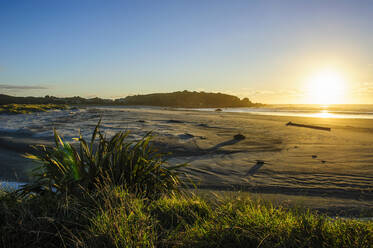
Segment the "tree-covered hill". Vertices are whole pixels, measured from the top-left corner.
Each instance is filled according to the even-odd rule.
[[[172,107],[195,108],[212,108],[235,107],[252,107],[259,106],[262,104],[253,103],[247,98],[241,99],[235,96],[221,93],[192,92],[188,91],[178,91],[180,92],[166,93],[158,93],[143,95],[128,96],[124,98],[112,100],[112,99],[92,98],[88,99],[77,96],[73,97],[56,97],[52,96],[38,97],[19,97],[0,94],[0,105],[13,104],[57,104],[80,105],[130,105],[151,106]]]
[[[157,93],[153,94],[141,95],[129,96],[125,98],[116,100],[126,105],[136,105],[159,106],[179,107],[192,108],[210,108],[233,107],[251,107],[260,105],[258,103],[253,103],[247,98],[241,99],[235,96],[226,94],[218,93],[213,93],[182,91],[177,92],[169,93]]]

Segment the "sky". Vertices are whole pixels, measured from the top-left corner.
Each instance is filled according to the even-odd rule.
[[[331,99],[330,92],[341,90],[338,103],[373,104],[373,1],[330,1],[326,0],[314,1],[275,1],[197,0],[143,1],[65,0],[61,1],[39,0],[0,0],[0,93],[21,96],[42,96],[46,95],[118,98],[130,95],[184,90],[227,93],[250,98],[253,102],[274,103],[317,103],[314,99]],[[314,87],[330,83],[322,76],[316,83],[315,79],[326,70],[333,72],[327,75],[337,75],[339,87]],[[314,95],[323,94],[319,98]]]

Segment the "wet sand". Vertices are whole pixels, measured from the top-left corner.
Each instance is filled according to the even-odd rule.
[[[350,204],[358,206],[359,202],[367,208],[373,207],[373,120],[357,119],[335,119],[300,117],[263,116],[244,113],[207,112],[160,109],[128,108],[114,109],[97,108],[84,116],[80,113],[71,113],[52,124],[58,129],[62,129],[67,123],[76,125],[91,132],[100,115],[102,115],[103,126],[113,131],[130,130],[135,138],[153,130],[155,137],[154,142],[163,152],[173,152],[169,159],[170,164],[186,163],[190,164],[184,170],[200,189],[232,191],[240,190],[259,193],[322,197],[330,202],[350,201]],[[33,166],[24,159],[16,156],[27,150],[29,144],[51,142],[50,138],[35,138],[31,135],[8,133],[0,133],[0,148],[1,174],[8,176],[16,171],[18,178],[27,179],[23,174]],[[285,125],[288,121],[309,125],[318,125],[332,128],[330,132],[319,130]],[[241,140],[234,139],[234,135],[241,133],[246,138]]]

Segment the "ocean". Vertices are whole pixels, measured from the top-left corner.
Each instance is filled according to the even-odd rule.
[[[50,137],[52,133],[53,128],[57,128],[64,136],[69,138],[76,137],[79,130],[81,130],[83,136],[88,136],[101,116],[104,120],[102,127],[108,135],[113,134],[119,130],[125,129],[131,131],[134,135],[140,133],[144,133],[138,125],[134,125],[132,120],[123,114],[130,109],[159,109],[176,110],[172,108],[153,107],[129,106],[90,106],[88,107],[82,107],[72,110],[59,110],[47,112],[30,114],[8,115],[0,115],[0,133],[11,133],[28,136],[39,137]],[[222,108],[222,112],[233,112],[253,114],[258,115],[281,116],[290,116],[328,118],[373,119],[373,105],[331,105],[327,106],[323,105],[266,105],[265,107],[255,108]],[[217,108],[201,108],[199,109],[186,109],[196,111],[215,111]],[[158,125],[155,121],[152,129],[157,129]]]
[[[284,116],[312,117],[323,118],[335,118],[358,119],[373,119],[373,104],[365,104],[333,105],[312,105],[306,104],[302,105],[286,104],[280,104],[278,105],[266,105],[265,107],[255,108],[222,108],[222,111],[227,112],[234,112],[254,114],[261,115]],[[217,108],[200,108],[199,111],[215,111]]]

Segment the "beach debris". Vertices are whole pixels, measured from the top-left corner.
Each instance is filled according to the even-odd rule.
[[[203,127],[209,127],[208,124],[202,123],[200,124],[198,124],[198,126]]]
[[[173,119],[169,120],[168,119],[167,123],[185,123],[183,121],[177,120],[171,120]]]
[[[314,159],[317,158],[317,155],[312,155],[313,160]]]
[[[234,140],[242,140],[246,138],[244,135],[240,134],[236,134],[235,136],[234,134]]]
[[[221,112],[223,110],[219,108],[218,108],[214,110],[216,111],[214,112]]]
[[[326,161],[324,160],[320,161],[323,163],[326,163]]]
[[[178,135],[180,137],[178,138],[185,139],[190,139],[195,137],[195,136],[189,133],[186,133]]]
[[[252,167],[250,169],[247,173],[246,176],[253,176],[265,163],[264,161],[260,160],[256,160],[256,164]]]
[[[260,160],[256,160],[256,164],[259,165],[263,165],[266,163],[264,161]]]
[[[139,123],[145,123],[147,121],[143,120],[138,120]]]
[[[290,122],[287,123],[286,126],[294,126],[308,128],[316,129],[326,131],[331,131],[331,128],[318,126],[310,125],[300,124],[294,123],[290,121]]]
[[[181,134],[177,136],[181,139],[187,140],[185,139],[198,138],[203,140],[208,139],[204,136],[196,136],[192,134],[188,133],[183,133],[185,134]]]

